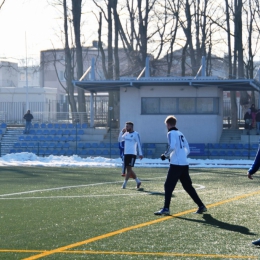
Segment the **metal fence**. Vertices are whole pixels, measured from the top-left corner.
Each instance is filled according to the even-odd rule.
[[[82,123],[88,123],[90,120],[90,101],[88,98],[86,101],[86,113],[72,113],[67,102],[57,101],[35,102],[29,102],[29,108],[34,117],[33,122],[36,123],[74,123],[75,119]],[[19,125],[24,123],[23,115],[26,113],[27,109],[26,102],[0,102],[0,121],[9,124],[15,124]],[[94,97],[94,126],[108,126],[108,96],[101,97]]]

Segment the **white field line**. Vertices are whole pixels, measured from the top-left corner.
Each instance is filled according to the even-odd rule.
[[[132,196],[147,195],[164,194],[160,192],[146,192],[144,189],[144,192],[140,191],[134,192],[136,193],[118,194],[111,194],[107,195],[103,194],[99,195],[88,195],[64,196],[56,196],[38,197],[25,197],[11,198],[7,198],[1,197],[0,200],[17,200],[36,199],[62,199],[67,198],[65,199],[76,198],[87,198],[102,197],[106,197],[127,196],[131,195]],[[205,189],[205,186],[198,184],[193,184],[193,186],[197,186],[196,190]],[[174,190],[174,193],[184,192],[184,190]]]
[[[122,180],[123,181],[108,182],[98,183],[82,185],[67,186],[61,187],[51,188],[47,189],[35,190],[20,192],[6,194],[2,194],[0,195],[0,199],[9,199],[4,197],[27,194],[33,193],[49,191],[59,190],[75,188],[85,187],[89,187],[101,185],[114,184],[121,183],[124,181]],[[72,197],[70,198],[77,197],[91,197],[110,196],[122,196],[125,194],[111,194],[109,195],[95,195],[71,196],[62,196],[38,197],[31,197],[21,198],[19,199],[34,198],[67,198]],[[162,177],[149,178],[145,178],[144,183],[146,180],[150,180],[166,178],[166,176],[160,176]],[[190,175],[196,175],[205,174],[203,173],[195,173],[193,174]],[[203,187],[199,189],[205,188],[204,186],[200,185],[199,186]],[[182,192],[182,190],[180,191],[173,191],[176,192]],[[132,195],[128,193],[124,195]],[[135,181],[133,180],[128,180],[131,181]],[[135,195],[137,194],[135,193],[134,193]],[[192,184],[195,185],[197,184]],[[8,198],[11,199],[13,198]]]

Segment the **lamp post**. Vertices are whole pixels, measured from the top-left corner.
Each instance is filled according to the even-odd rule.
[[[110,130],[109,128],[110,134],[110,159],[111,157],[111,128],[112,114],[113,107],[109,107],[109,124]]]

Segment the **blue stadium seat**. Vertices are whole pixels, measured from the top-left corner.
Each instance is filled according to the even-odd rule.
[[[89,126],[85,123],[83,123],[81,126],[81,128],[85,129]]]
[[[27,142],[22,142],[20,145],[21,148],[27,148],[28,144],[27,146]]]
[[[81,137],[79,136],[75,136],[75,138],[77,141],[81,141]]]
[[[7,128],[7,124],[5,123],[1,123],[1,128]]]
[[[95,150],[91,149],[89,151],[88,149],[88,154],[91,155],[95,155]]]
[[[81,142],[77,144],[77,147],[81,149],[85,148],[84,147],[84,143]]]
[[[60,139],[60,141],[65,142],[67,141],[67,137],[65,136],[61,136]]]
[[[59,142],[56,144],[56,148],[58,148],[62,149],[63,147],[63,143]]]
[[[219,150],[218,156],[226,156],[226,151],[222,150],[220,152]]]
[[[53,141],[59,142],[60,141],[60,137],[58,135],[54,135],[56,136],[53,136]]]
[[[105,147],[106,148],[110,148],[110,143],[104,143]]]
[[[243,144],[239,143],[237,144],[235,144],[235,148],[238,149],[243,149]]]
[[[64,143],[63,146],[63,148],[69,148],[70,147],[69,143]]]
[[[111,155],[118,155],[119,157],[119,152],[113,149],[111,151]]]
[[[256,151],[250,151],[250,156],[251,158],[255,158],[256,156]]]
[[[39,149],[39,155],[45,155],[45,150],[43,149]]]
[[[89,143],[85,143],[84,147],[87,148],[91,148],[91,144]]]
[[[18,139],[20,141],[24,141],[25,140],[25,136],[19,136]]]
[[[27,141],[32,141],[32,136],[28,135],[26,135],[24,140]]]
[[[259,148],[259,144],[255,143],[254,142],[251,146],[252,149],[257,150]]]
[[[54,127],[55,129],[59,129],[60,128],[60,124],[56,123],[55,122]]]
[[[147,143],[147,148],[156,148],[156,145],[153,143]]]
[[[70,136],[72,135],[68,136],[67,140],[70,141],[76,141],[76,140],[75,136]]]
[[[102,155],[109,155],[109,150],[106,149],[102,151]]]
[[[241,156],[248,157],[249,153],[248,151],[242,151],[241,154]]]
[[[32,148],[36,147],[35,143],[33,142],[29,142],[27,146],[29,147],[27,148]]]
[[[91,143],[91,148],[98,148],[98,143]]]
[[[34,135],[36,134],[36,130],[34,129],[30,129],[29,134]]]
[[[237,150],[234,150],[233,152],[233,156],[240,157],[241,155],[241,151]]]
[[[38,138],[38,140],[43,142],[46,141],[46,137],[44,135],[40,135]]]
[[[87,155],[87,150],[81,150],[80,153],[80,155]]]
[[[228,149],[235,149],[235,144],[231,143],[228,143],[230,144],[226,144],[228,145]]]
[[[61,129],[59,129],[56,131],[56,135],[63,135],[63,130]]]
[[[16,153],[16,149],[10,149],[10,152],[8,153]]]
[[[39,137],[37,136],[32,136],[32,141],[38,141],[39,139]]]
[[[220,149],[227,149],[228,148],[228,144],[224,143],[220,143],[219,146]]]
[[[99,143],[98,146],[98,148],[105,148],[105,144],[103,143]]]
[[[39,128],[40,127],[38,123],[35,123],[33,126],[33,128]]]
[[[75,129],[71,129],[70,132],[71,135],[76,135],[77,134]]]
[[[48,156],[52,154],[52,150],[49,150],[49,149],[45,151],[45,156]]]
[[[39,129],[37,129],[36,132],[37,135],[42,135],[43,134],[43,130]]]
[[[84,130],[83,129],[79,129],[78,132],[79,135],[84,135]]]
[[[60,128],[65,129],[67,128],[67,124],[63,124],[65,123],[61,124]]]
[[[52,151],[52,155],[58,155],[58,150],[54,149]]]
[[[243,145],[244,150],[245,149],[249,149],[250,147],[251,146],[247,143]]]
[[[111,147],[116,148],[120,147],[119,146],[118,141],[117,143],[113,143],[112,142]]]
[[[102,151],[98,149],[95,151],[96,156],[97,155],[102,155]]]
[[[49,135],[46,135],[45,139],[47,140],[45,141],[52,142],[53,140],[53,136]]]
[[[68,130],[69,129],[73,129],[74,128],[74,124],[70,123],[68,124],[67,125]]]
[[[15,142],[17,143],[14,143],[13,147],[16,148],[20,148],[21,146],[21,144],[19,142]]]
[[[45,123],[43,123],[39,126],[42,128],[46,128],[47,127]]]
[[[52,123],[48,123],[47,126],[48,129],[52,129],[54,127]]]
[[[56,142],[50,142],[48,147],[51,149],[54,149],[56,146]]]
[[[213,156],[218,156],[218,151],[212,150],[214,151],[210,151],[210,155]]]
[[[44,135],[49,135],[50,133],[51,132],[47,129],[44,129],[43,132]]]
[[[211,148],[218,149],[220,148],[220,144],[218,143],[213,143],[212,145],[214,146]]]
[[[70,135],[70,130],[68,129],[64,129],[63,131],[63,135]]]
[[[229,150],[227,151],[226,152],[226,156],[233,156],[234,152],[233,154],[233,151]]]
[[[45,142],[43,142],[42,144],[41,142],[40,148],[48,148],[49,147],[49,143]]]
[[[51,129],[50,131],[50,135],[56,135],[56,130],[55,129]]]

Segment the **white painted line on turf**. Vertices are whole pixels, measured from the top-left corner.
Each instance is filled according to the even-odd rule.
[[[52,188],[47,189],[35,190],[21,192],[5,194],[0,194],[0,200],[1,198],[1,197],[12,196],[26,194],[41,192],[50,191],[66,189],[77,188],[84,187],[88,187],[102,185],[113,184],[122,183],[123,179],[122,180],[122,181],[109,182],[97,183],[81,185],[68,186]],[[149,178],[144,178],[144,182],[147,180],[151,180],[164,178],[165,180],[166,176],[159,176],[161,177]],[[194,173],[190,175],[196,175],[205,174],[204,172],[200,173]],[[134,181],[130,179],[129,179],[129,181]]]
[[[138,191],[134,193],[120,194],[111,194],[105,195],[107,194],[89,195],[80,195],[62,196],[52,196],[34,197],[18,197],[12,198],[8,197],[8,198],[1,197],[0,200],[18,200],[37,199],[61,199],[80,198],[88,198],[103,197],[107,197],[130,196],[137,196],[150,195],[165,194],[162,192],[148,192],[144,190],[145,191]],[[198,184],[193,184],[193,186],[198,186],[196,189],[196,190],[205,189],[205,186]],[[184,192],[185,190],[181,189],[183,190],[175,190],[174,193]]]

